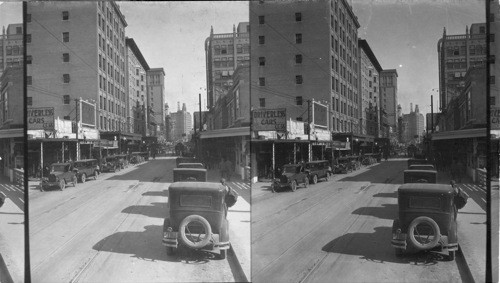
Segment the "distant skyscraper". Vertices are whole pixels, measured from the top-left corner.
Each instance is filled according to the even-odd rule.
[[[148,104],[150,119],[150,124],[154,123],[155,129],[150,129],[154,131],[152,134],[155,136],[165,136],[165,112],[164,105],[165,97],[164,99],[165,90],[164,92],[165,87],[164,82],[165,73],[163,68],[152,68],[147,72],[148,99]]]
[[[0,37],[0,77],[4,69],[11,66],[23,66],[23,24],[11,24],[7,28],[6,30],[4,26],[2,29],[2,34]],[[28,64],[32,63],[30,59]],[[28,57],[28,59],[32,57]]]
[[[182,139],[185,140],[189,138],[190,133],[193,128],[192,119],[191,113],[187,112],[185,103],[184,102],[181,110],[180,106],[178,102],[178,111],[174,113],[170,113],[173,121],[174,132],[173,141]]]
[[[415,109],[413,112],[413,107],[410,103],[410,114],[403,114],[403,123],[405,128],[404,131],[404,142],[410,143],[413,142],[419,142],[425,129],[424,118],[423,114],[419,112],[419,108],[418,105],[415,105]]]
[[[387,117],[388,123],[392,133],[396,133],[398,117],[397,108],[398,104],[397,93],[397,81],[398,75],[396,69],[388,69],[382,71],[380,75],[380,91],[379,104],[382,109],[387,113]]]

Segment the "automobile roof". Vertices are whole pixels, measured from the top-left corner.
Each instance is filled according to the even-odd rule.
[[[435,170],[418,169],[417,169],[408,169],[404,170],[405,174],[407,172],[413,172],[428,173],[437,173],[437,171]]]
[[[452,186],[448,184],[439,184],[417,183],[408,183],[400,186],[398,190],[399,193],[418,193],[441,194],[446,193],[444,194],[449,194],[453,193],[453,189],[454,190]]]
[[[318,163],[329,162],[326,160],[315,160],[317,161],[312,161],[305,163],[308,164]]]
[[[97,159],[84,159],[82,160],[74,161],[74,163],[84,162],[93,161],[97,161]]]
[[[212,192],[221,192],[225,189],[221,183],[211,182],[174,182],[176,183],[172,183],[169,187],[169,191],[172,192],[182,192],[180,191],[187,192],[205,191]]]
[[[207,169],[203,168],[175,168],[172,170],[177,171],[199,171],[199,172],[203,171],[207,171]]]
[[[51,166],[54,165],[69,165],[71,164],[67,162],[65,163],[52,163]]]

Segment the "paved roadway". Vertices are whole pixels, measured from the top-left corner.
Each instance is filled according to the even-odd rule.
[[[456,261],[450,262],[440,254],[427,252],[397,258],[390,244],[392,223],[397,215],[397,188],[402,182],[403,171],[406,167],[406,159],[386,161],[345,175],[337,175],[328,182],[323,181],[305,188],[299,188],[296,192],[284,191],[273,194],[266,184],[252,186],[252,282],[456,282],[461,282],[463,278]]]
[[[124,169],[115,174],[102,174],[98,180],[90,180],[84,184],[79,184],[75,187],[69,186],[63,191],[52,191],[40,192],[30,187],[30,220],[31,278],[33,282],[149,282],[234,281],[238,276],[230,256],[225,260],[216,260],[213,254],[182,249],[177,256],[167,256],[161,243],[163,219],[167,214],[167,189],[172,179],[172,169],[175,165],[174,158],[159,158],[142,164]]]
[[[0,282],[9,282],[10,279],[14,282],[24,282],[24,223],[24,188],[20,186],[12,184],[7,179],[0,178],[0,191],[6,195],[6,200],[4,204],[0,209]]]

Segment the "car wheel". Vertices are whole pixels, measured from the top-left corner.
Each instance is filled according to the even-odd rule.
[[[83,173],[80,178],[81,183],[85,183],[86,181],[86,175],[87,174]]]
[[[290,186],[292,191],[295,192],[297,188],[297,185],[295,180],[292,181]]]
[[[312,179],[312,184],[317,184],[318,180],[318,178],[316,174],[315,174]]]
[[[75,174],[72,178],[72,182],[74,187],[76,187],[77,182],[78,180],[77,181],[77,177]]]
[[[65,186],[66,184],[64,179],[60,181],[59,186],[59,187],[61,191],[65,189]]]
[[[439,242],[441,234],[440,233],[440,229],[437,223],[431,218],[425,216],[421,216],[414,219],[410,224],[408,228],[408,233],[410,241],[416,249],[422,250],[434,248]]]
[[[309,178],[306,176],[304,176],[304,181],[303,179],[304,187],[305,188],[307,188],[309,184]]]
[[[203,217],[199,215],[189,215],[182,220],[179,226],[180,237],[183,243],[187,246],[193,249],[199,249],[205,247],[209,243],[212,236],[211,226],[207,220]],[[196,223],[201,224],[203,230],[196,231],[200,233],[193,233],[190,231],[199,228],[199,225],[192,225]]]
[[[172,256],[176,254],[176,252],[177,248],[171,247],[166,247],[166,253],[168,256]]]
[[[225,250],[220,250],[220,254],[218,255],[218,259],[221,259],[222,260],[226,258],[227,250],[223,249]]]
[[[454,261],[455,259],[455,257],[456,251],[449,251],[448,258],[449,261]]]
[[[400,257],[402,256],[404,252],[403,249],[395,248],[395,253],[396,257]]]

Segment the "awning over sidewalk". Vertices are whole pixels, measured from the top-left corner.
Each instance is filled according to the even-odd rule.
[[[486,137],[487,132],[486,128],[478,128],[476,129],[471,129],[459,130],[442,132],[434,133],[432,135],[432,140],[443,140],[458,139],[471,138]]]
[[[24,129],[22,128],[17,128],[15,129],[6,129],[0,130],[0,139],[5,138],[9,138],[24,137]]]
[[[230,128],[213,130],[202,132],[200,136],[202,140],[203,139],[218,138],[227,137],[246,136],[250,136],[250,127],[240,127],[238,128]]]

